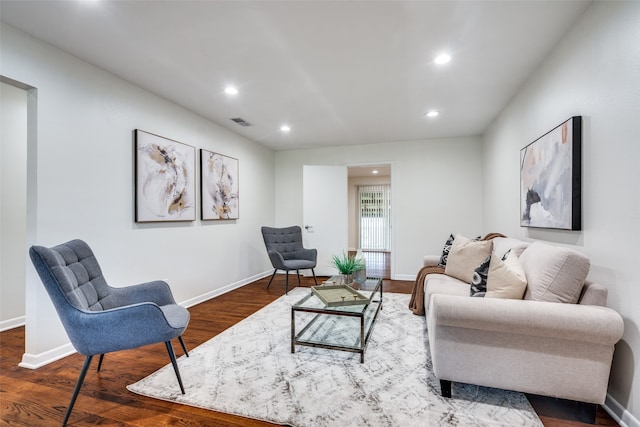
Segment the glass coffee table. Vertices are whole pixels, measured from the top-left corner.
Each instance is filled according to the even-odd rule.
[[[343,303],[348,305],[334,305],[330,302],[326,303],[315,293],[310,290],[309,294],[293,305],[291,311],[291,352],[294,353],[296,345],[315,347],[360,353],[360,362],[364,363],[364,354],[376,320],[379,312],[382,308],[382,278],[367,278],[364,283],[350,285],[359,295],[354,297],[353,301]],[[297,331],[296,324],[301,328]],[[322,285],[316,288],[322,289]]]

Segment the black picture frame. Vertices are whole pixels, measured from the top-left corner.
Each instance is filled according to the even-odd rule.
[[[570,230],[582,230],[582,194],[581,190],[582,160],[582,116],[573,116],[520,150],[520,226],[525,227]]]

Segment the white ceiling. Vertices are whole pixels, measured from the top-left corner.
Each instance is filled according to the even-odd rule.
[[[0,20],[172,101],[250,139],[277,150],[335,145],[374,143],[474,135],[481,134],[589,4],[581,1],[205,1],[170,0],[164,1],[56,1],[0,1]],[[443,66],[434,65],[433,58],[442,51],[449,51],[454,60]],[[233,98],[223,92],[226,84],[235,84],[241,92]],[[229,120],[234,117],[241,117],[254,126],[242,127]],[[424,113],[432,108],[441,111],[438,118],[425,118]],[[279,129],[282,123],[290,124],[291,132],[284,135]]]
[[[391,164],[382,164],[380,165],[358,166],[349,166],[347,170],[348,170],[348,177],[352,178],[359,177],[389,177],[391,174]]]

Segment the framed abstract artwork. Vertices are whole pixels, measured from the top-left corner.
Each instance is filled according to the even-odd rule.
[[[135,222],[195,221],[195,147],[140,130],[135,129]]]
[[[238,180],[239,170],[239,163],[237,159],[203,149],[200,150],[201,166],[201,216],[202,220],[231,220],[239,218],[239,184]]]
[[[581,166],[582,116],[574,116],[523,148],[520,153],[520,218],[521,226],[570,230],[581,230]]]

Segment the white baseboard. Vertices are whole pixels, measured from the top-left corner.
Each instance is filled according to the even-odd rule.
[[[393,280],[406,281],[410,281],[415,282],[417,275],[413,274],[395,274],[393,278]]]
[[[15,318],[2,321],[0,321],[0,332],[1,332],[25,325],[25,316],[21,316]]]
[[[17,365],[21,367],[31,369],[36,369],[43,366],[63,358],[76,352],[70,342],[61,346],[39,354],[31,354],[27,353],[23,354],[22,361]]]
[[[227,285],[212,291],[206,293],[201,295],[179,303],[182,307],[188,308],[211,299],[231,291],[268,276],[272,274],[272,271],[266,271],[268,272],[263,272],[244,279],[240,281]]]
[[[23,354],[22,360],[19,366],[30,369],[36,369],[72,354],[76,352],[70,342],[57,348],[38,354],[31,354],[27,353]],[[215,290],[179,303],[181,305],[187,308],[195,305],[243,286],[270,275],[273,271],[267,271],[250,277]]]
[[[605,403],[603,407],[616,422],[622,427],[640,427],[640,420],[634,417],[631,413],[612,397],[608,393],[606,397]]]

